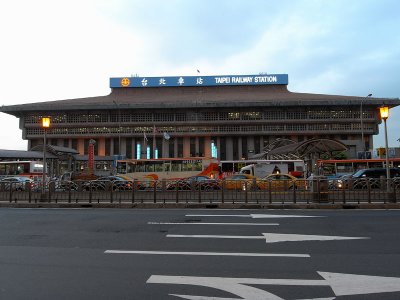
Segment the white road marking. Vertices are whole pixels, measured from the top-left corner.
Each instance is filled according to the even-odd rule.
[[[182,255],[205,256],[233,256],[256,257],[283,257],[304,258],[308,258],[311,256],[308,254],[292,254],[270,253],[251,253],[217,252],[190,252],[168,251],[148,251],[126,250],[107,250],[103,253],[108,254],[133,254],[156,255]]]
[[[206,238],[225,239],[265,239],[265,237],[263,236],[240,236],[220,235],[181,235],[173,234],[169,234],[165,236],[167,237],[180,238]]]
[[[318,216],[300,215],[281,215],[263,214],[251,214],[249,215],[253,218],[316,218],[325,217],[323,216]]]
[[[197,296],[185,295],[173,294],[169,294],[169,295],[184,299],[193,300],[241,300],[237,298],[225,298],[215,297]]]
[[[197,296],[185,295],[173,294],[169,294],[169,295],[185,299],[192,300],[241,300],[237,298],[223,298],[217,297]],[[322,298],[302,299],[297,299],[300,300],[333,300],[337,298],[335,297],[331,297],[327,298]],[[271,298],[271,296],[276,296],[272,294],[271,293],[267,299],[266,297],[266,300],[271,299],[283,299],[281,298]],[[265,297],[266,294],[265,293],[261,296]]]
[[[323,279],[316,280],[282,279],[239,278],[208,277],[152,275],[146,282],[151,283],[189,285],[203,286],[225,291],[239,297],[243,300],[281,300],[283,299],[269,292],[248,285],[271,285],[294,286],[330,286],[336,297],[337,296],[358,295],[393,292],[400,292],[400,278],[390,277],[371,276],[352,274],[333,273],[325,272],[317,272]],[[183,299],[198,300],[218,300],[236,300],[239,298],[224,298],[203,296],[187,295],[169,294]],[[334,297],[317,298],[321,300],[335,299]]]
[[[188,214],[184,216],[189,217],[240,217],[251,218],[251,215],[204,215],[192,214]]]
[[[215,215],[210,215],[202,214],[204,215],[194,214],[187,214],[186,217],[236,217],[253,218],[257,219],[258,218],[313,218],[326,217],[324,216],[317,216],[297,215],[280,215],[266,214],[262,214],[236,215],[219,215],[213,214]]]
[[[307,283],[303,280],[294,280],[268,279],[246,278],[233,278],[211,277],[174,276],[168,276],[152,275],[147,281],[147,283],[178,284],[204,286],[217,289],[222,290],[240,297],[240,299],[247,300],[283,300],[283,299],[271,293],[261,289],[250,286],[249,285],[261,284],[268,285],[281,285],[279,284],[288,285],[326,285],[326,283],[321,280],[307,281]],[[171,294],[184,299],[197,300],[209,300],[213,299],[228,300],[238,300],[238,298],[225,298],[201,296],[189,295],[181,295]]]
[[[192,222],[148,222],[149,225],[223,225],[252,226],[279,226],[279,223],[220,223]]]
[[[243,299],[235,298],[223,298],[217,297],[197,296],[185,295],[173,294],[169,294],[169,295],[177,297],[184,299],[193,300],[241,300]],[[299,300],[333,300],[337,298],[335,297],[331,297],[327,298],[323,298],[301,299],[296,299]],[[271,293],[269,298],[266,298],[266,300],[271,299],[284,299],[277,297],[279,298],[271,298],[271,294],[272,296],[276,296],[272,294]],[[264,295],[262,295],[263,297],[267,294],[264,293]]]
[[[265,239],[267,243],[288,242],[295,241],[297,242],[302,241],[320,241],[343,240],[365,239],[369,239],[369,237],[354,237],[334,236],[312,235],[288,234],[267,233],[263,233],[262,232],[263,236],[244,236],[222,235],[185,235],[169,234],[165,237],[178,238],[203,238],[226,239]]]
[[[326,298],[315,298],[309,299],[311,298],[305,299],[297,299],[300,300],[333,300],[337,298],[335,297],[330,297]]]
[[[352,295],[371,294],[377,293],[398,292],[400,291],[400,278],[394,277],[369,276],[365,275],[349,274],[334,273],[324,272],[318,272],[318,274],[324,278],[329,284],[334,292],[336,296]]]
[[[298,242],[299,241],[322,241],[343,240],[367,239],[370,239],[370,237],[355,237],[335,236],[313,235],[290,234],[266,233],[263,233],[267,243],[287,242],[290,241],[290,242],[294,241]]]

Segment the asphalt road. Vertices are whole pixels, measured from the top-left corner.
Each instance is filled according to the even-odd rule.
[[[400,299],[400,211],[370,210],[246,210],[160,209],[156,210],[134,209],[17,209],[5,208],[0,210],[0,299],[194,299],[198,300],[215,299],[393,299]]]

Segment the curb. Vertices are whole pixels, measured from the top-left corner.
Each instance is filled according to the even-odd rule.
[[[342,209],[380,209],[384,210],[391,209],[400,209],[400,203],[367,203],[361,204],[355,203],[337,204],[327,203],[293,204],[238,204],[216,203],[136,203],[58,203],[52,203],[41,202],[37,203],[0,203],[0,208],[65,208],[105,208],[128,209],[300,209],[304,210],[309,209],[318,209],[323,210],[327,209],[331,210]]]

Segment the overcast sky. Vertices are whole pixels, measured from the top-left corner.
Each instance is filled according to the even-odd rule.
[[[365,96],[372,93],[374,97],[400,98],[400,1],[396,0],[241,0],[163,0],[157,1],[115,0],[68,0],[62,1],[20,0],[16,1],[0,1],[0,83],[0,105],[9,105],[105,95],[110,93],[109,78],[135,75],[144,76],[195,76],[198,69],[204,75],[257,74],[261,72],[289,74],[289,90],[295,92],[358,96]],[[27,142],[23,141],[17,118],[0,112],[0,149],[14,149],[27,150]],[[398,147],[400,135],[400,107],[392,110],[388,122],[389,147]],[[384,146],[384,130],[380,125],[380,135],[375,138],[375,147]]]

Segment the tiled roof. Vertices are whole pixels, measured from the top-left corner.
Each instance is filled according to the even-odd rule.
[[[5,159],[11,159],[9,160],[17,159],[21,160],[22,159],[30,160],[31,159],[43,159],[43,152],[37,151],[33,151],[13,150],[8,150],[0,149],[0,158]],[[57,158],[57,157],[50,153],[46,153],[47,158],[53,159]]]
[[[224,107],[259,106],[280,106],[347,105],[359,105],[362,99],[365,105],[381,105],[383,102],[391,107],[399,105],[399,98],[389,99],[360,97],[352,96],[333,95],[302,93],[296,93],[288,91],[286,85],[267,85],[265,86],[229,86],[207,87],[174,87],[152,88],[116,88],[112,90],[111,94],[104,96],[42,102],[24,104],[0,107],[0,111],[14,115],[19,115],[24,112],[35,111],[75,110],[88,109],[98,109],[161,108]]]

